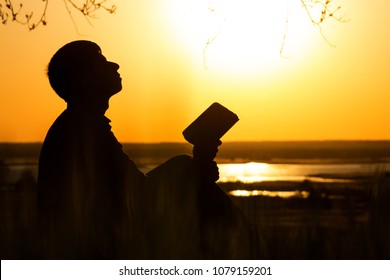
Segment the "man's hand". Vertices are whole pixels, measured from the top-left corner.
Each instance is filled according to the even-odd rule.
[[[219,140],[215,142],[201,143],[194,145],[193,150],[193,157],[195,160],[208,161],[213,161],[213,160],[216,156],[218,152],[218,147],[223,143]]]
[[[223,143],[219,140],[215,142],[202,143],[194,145],[193,152],[193,158],[196,163],[202,178],[208,181],[215,182],[219,179],[219,172],[218,167],[214,159],[218,152],[218,147]]]

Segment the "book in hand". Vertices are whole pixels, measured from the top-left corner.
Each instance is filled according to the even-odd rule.
[[[214,103],[209,107],[195,120],[183,131],[183,135],[186,140],[193,145],[202,144],[214,143],[218,142],[223,135],[239,120],[238,116],[234,113],[220,104],[218,103]]]

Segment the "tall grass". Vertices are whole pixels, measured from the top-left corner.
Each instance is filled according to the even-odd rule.
[[[257,228],[259,239],[260,258],[271,259],[390,259],[390,172],[380,172],[369,180],[360,182],[352,188],[343,188],[320,183],[306,182],[297,185],[298,188],[311,190],[311,194],[308,199],[296,198],[284,199],[258,196],[248,197],[231,197]],[[36,196],[35,181],[26,173],[16,184],[4,186],[4,181],[0,195],[0,259],[32,259],[41,258],[43,249],[37,225]],[[242,188],[243,184],[235,183],[228,185],[220,185],[225,190]],[[259,187],[250,183],[246,188],[254,188]],[[322,190],[317,192],[312,190]]]
[[[390,255],[390,219],[390,173],[381,172],[371,179],[362,181],[347,188],[333,184],[316,183],[307,181],[296,186],[297,188],[315,190],[322,190],[310,194],[309,199],[293,198],[287,199],[256,196],[243,198],[239,197],[232,197],[236,203],[254,223],[257,227],[260,236],[262,255],[269,259],[389,259]],[[249,189],[256,187],[250,184],[246,186],[240,184],[236,187]],[[231,185],[226,187],[230,189],[235,187]]]

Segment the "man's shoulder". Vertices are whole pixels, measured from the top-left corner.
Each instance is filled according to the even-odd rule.
[[[65,110],[57,117],[51,126],[49,131],[57,128],[58,127],[62,127],[67,125],[72,122],[70,114]]]

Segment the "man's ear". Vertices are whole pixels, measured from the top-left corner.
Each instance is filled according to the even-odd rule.
[[[74,90],[84,92],[82,93],[87,92],[93,91],[98,87],[99,79],[89,73],[86,75],[79,75],[75,80],[74,78],[72,86]]]

